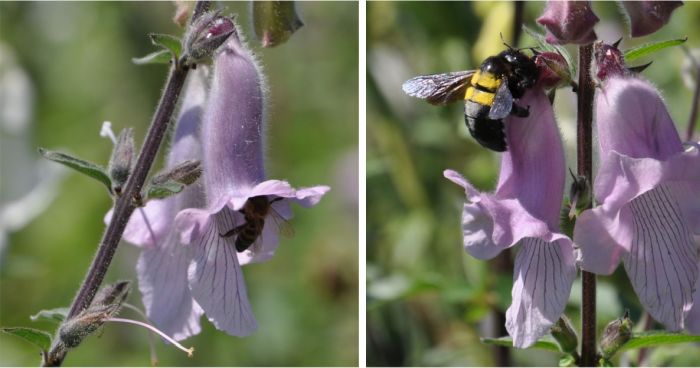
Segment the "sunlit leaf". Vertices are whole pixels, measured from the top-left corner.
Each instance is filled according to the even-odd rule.
[[[687,37],[681,38],[647,43],[625,51],[624,54],[625,61],[628,62],[638,58],[644,56],[657,52],[666,48],[681,45],[687,41]]]
[[[663,345],[685,343],[700,342],[700,335],[690,335],[678,333],[674,333],[665,331],[645,331],[647,332],[634,333],[631,339],[624,345],[620,348],[619,352],[627,350],[638,349],[647,347],[651,347]]]
[[[138,58],[132,58],[132,62],[139,65],[150,64],[169,64],[172,59],[172,53],[168,50],[161,50],[154,52],[142,57]]]
[[[152,43],[155,45],[171,51],[174,57],[177,58],[180,56],[182,47],[181,40],[174,36],[166,34],[150,33],[149,37]]]
[[[27,341],[32,343],[40,348],[44,351],[48,351],[50,347],[51,343],[51,335],[47,332],[31,328],[23,327],[4,327],[0,329],[4,333],[16,336],[22,338]]]
[[[61,152],[49,151],[39,147],[39,153],[45,158],[52,161],[57,162],[95,179],[103,183],[111,191],[111,180],[105,171],[105,169],[95,164],[69,155]]]

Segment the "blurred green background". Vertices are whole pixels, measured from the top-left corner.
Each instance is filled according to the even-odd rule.
[[[165,66],[135,66],[129,59],[152,52],[147,32],[182,34],[172,20],[175,8],[171,2],[132,2],[26,3],[2,2],[0,6],[1,177],[0,326],[30,326],[54,332],[55,324],[29,321],[29,316],[42,309],[69,305],[86,271],[104,227],[103,216],[112,204],[102,185],[90,179],[39,161],[36,147],[61,149],[102,164],[107,162],[113,143],[99,136],[102,121],[109,120],[116,131],[133,125],[140,146],[168,71]],[[203,332],[183,343],[196,349],[193,359],[158,341],[156,345],[160,365],[327,366],[352,366],[358,364],[358,223],[357,219],[358,155],[358,36],[358,5],[352,2],[334,3],[328,2],[298,3],[298,10],[305,25],[286,43],[274,49],[261,49],[252,34],[249,4],[225,2],[227,13],[235,13],[266,72],[269,86],[267,168],[269,177],[285,179],[297,187],[328,183],[333,189],[314,209],[295,208],[295,238],[283,241],[272,261],[243,268],[251,301],[260,329],[249,338],[234,338],[216,330],[206,319],[202,319]],[[149,365],[148,335],[145,329],[122,324],[108,324],[101,333],[92,336],[68,355],[65,365],[91,365],[138,366]],[[0,338],[0,365],[37,365],[40,360],[37,349],[20,339],[2,334]],[[105,282],[136,278],[134,269],[139,250],[124,243],[117,252]],[[140,295],[136,290],[128,301],[140,306]],[[131,311],[124,311],[121,316],[138,319]]]
[[[478,341],[480,336],[494,336],[495,321],[492,309],[505,311],[511,301],[512,270],[499,275],[493,263],[474,259],[463,252],[460,227],[461,208],[464,201],[463,190],[443,178],[442,171],[449,167],[463,173],[473,184],[484,190],[494,190],[500,156],[479,146],[470,136],[464,124],[463,107],[459,102],[448,107],[436,107],[403,94],[401,84],[412,76],[476,68],[484,58],[504,50],[499,33],[507,40],[511,39],[514,5],[508,2],[368,2],[367,7],[367,281],[367,365],[452,366],[485,366],[497,363],[492,349]],[[637,39],[629,39],[623,17],[613,2],[595,2],[592,7],[601,20],[595,28],[599,38],[612,43],[624,35],[623,49],[649,41],[688,36],[687,48],[700,48],[700,3],[689,2],[674,12],[671,23],[655,34]],[[682,71],[686,53],[678,47],[653,55],[654,63],[643,75],[659,86],[684,137],[691,106],[692,90],[684,85]],[[624,272],[598,279],[598,330],[629,308],[635,321],[641,321],[641,309]],[[575,97],[568,88],[557,92],[555,110],[566,147],[569,166],[575,168]],[[678,345],[655,350],[647,364],[697,366],[700,362],[700,348]],[[512,351],[512,365],[549,366],[558,364],[558,356],[542,350]],[[544,2],[526,2],[524,8],[524,21],[529,27],[544,32],[534,21],[544,9]],[[566,314],[578,325],[581,288],[578,280],[574,285]],[[632,354],[615,363],[636,364],[636,357]],[[519,46],[536,46],[535,42],[524,36]],[[569,46],[569,50],[577,60],[576,49]]]

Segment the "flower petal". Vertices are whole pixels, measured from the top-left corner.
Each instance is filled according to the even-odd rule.
[[[186,269],[191,261],[186,248],[179,244],[177,234],[172,231],[161,247],[144,249],[139,258],[137,268],[139,287],[148,318],[160,329],[177,340],[182,340],[190,336],[198,334],[201,330],[199,319],[204,312],[193,299],[188,286]]]
[[[574,230],[574,241],[581,249],[581,269],[598,274],[609,275],[616,269],[623,254],[628,251],[633,238],[632,215],[626,206],[617,211],[609,214],[602,205],[590,210],[586,210],[577,218]]]
[[[671,187],[661,186],[636,198],[630,205],[633,216],[634,235],[629,252],[623,258],[626,271],[641,302],[654,319],[664,324],[669,330],[677,331],[683,328],[685,317],[692,305],[692,297],[694,286],[698,277],[698,256],[693,237],[684,220]]]
[[[571,242],[567,239],[559,240],[553,243],[549,243],[539,239],[527,238],[522,241],[522,246],[515,259],[514,282],[512,293],[512,303],[506,313],[506,328],[513,339],[513,346],[520,348],[526,348],[532,345],[549,331],[550,327],[557,321],[563,312],[570,294],[572,284],[576,276],[575,259]]]
[[[190,208],[180,211],[174,219],[175,228],[180,234],[180,242],[183,244],[190,244],[200,237],[203,229],[207,228],[212,220],[209,212],[205,210]]]
[[[653,158],[662,160],[683,151],[683,146],[674,124],[658,91],[647,81],[640,78],[615,75],[611,75],[603,84],[601,91],[596,94],[595,108],[597,131],[601,154],[601,159],[605,160],[609,152],[614,151],[633,158]]]
[[[246,287],[241,268],[236,253],[233,237],[223,238],[219,235],[221,231],[216,225],[216,221],[209,221],[193,244],[194,256],[188,270],[188,280],[192,294],[216,328],[235,336],[248,336],[257,329],[257,323],[254,317],[248,300]]]
[[[173,206],[173,202],[166,200],[151,200],[142,208],[137,208],[133,213],[128,222],[123,234],[123,239],[131,244],[139,246],[157,246],[164,241],[170,231],[171,225]],[[104,217],[104,223],[109,224],[113,214],[113,209],[110,209]]]
[[[326,193],[330,190],[330,186],[321,185],[319,186],[309,187],[305,188],[301,188],[296,191],[295,202],[296,202],[304,207],[311,207],[316,205]]]

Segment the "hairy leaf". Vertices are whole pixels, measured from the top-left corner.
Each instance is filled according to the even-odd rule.
[[[37,321],[42,320],[54,322],[62,322],[66,317],[69,311],[69,309],[65,307],[57,308],[46,310],[41,310],[36,314],[31,316],[30,319],[33,321]]]
[[[111,191],[111,181],[104,168],[91,162],[80,159],[61,152],[49,151],[39,147],[39,153],[45,158],[52,161],[60,163],[90,177],[94,178],[102,183]]]
[[[154,52],[142,57],[138,58],[132,58],[132,62],[137,65],[152,64],[169,64],[172,59],[172,53],[168,50],[161,50]]]
[[[50,347],[51,343],[51,335],[47,332],[31,328],[23,327],[2,327],[0,330],[1,331],[7,334],[13,335],[24,339],[34,344],[40,348],[44,351],[48,351]]]

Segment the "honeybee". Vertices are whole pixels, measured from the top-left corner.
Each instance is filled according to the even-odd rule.
[[[266,195],[260,196],[250,197],[238,212],[242,214],[244,218],[244,222],[225,233],[219,236],[226,237],[236,236],[235,245],[237,252],[241,253],[248,249],[260,239],[265,225],[266,217],[271,218],[275,223],[278,234],[288,237],[292,237],[294,232],[289,222],[285,219],[272,207],[272,203],[285,199],[281,197],[270,199]]]

